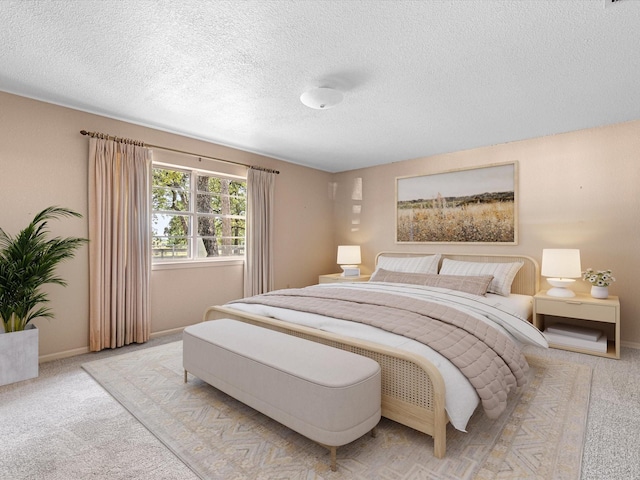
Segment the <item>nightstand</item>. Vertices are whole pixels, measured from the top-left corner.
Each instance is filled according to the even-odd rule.
[[[352,282],[366,282],[370,280],[371,275],[349,276],[345,277],[340,273],[333,274],[327,274],[319,276],[319,283],[329,283]]]
[[[567,324],[579,327],[585,327],[602,331],[607,335],[608,343],[606,352],[601,352],[575,346],[560,345],[550,342],[550,346],[560,349],[618,359],[620,358],[620,306],[618,297],[610,296],[606,299],[596,299],[587,294],[576,293],[575,297],[566,298],[548,296],[545,291],[534,295],[533,312],[533,324],[542,331],[547,327],[557,323]]]

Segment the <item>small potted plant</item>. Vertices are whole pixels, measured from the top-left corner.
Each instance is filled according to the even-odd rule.
[[[54,206],[45,209],[36,215],[29,225],[13,237],[0,228],[0,323],[3,327],[0,331],[0,349],[2,364],[0,371],[0,385],[35,377],[38,373],[38,341],[37,330],[31,321],[39,317],[53,318],[53,313],[46,305],[49,301],[47,293],[42,291],[44,284],[56,284],[65,286],[66,282],[55,274],[57,266],[63,261],[73,257],[77,248],[88,240],[81,238],[72,237],[64,238],[48,238],[47,220],[68,216],[81,217],[81,215],[69,209]]]
[[[607,270],[595,271],[591,268],[589,268],[582,273],[582,278],[587,281],[592,285],[591,290],[591,296],[594,298],[606,299],[608,296],[608,286],[616,280],[612,275],[612,270]]]

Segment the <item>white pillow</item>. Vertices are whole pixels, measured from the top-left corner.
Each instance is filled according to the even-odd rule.
[[[438,274],[419,274],[415,273],[393,272],[378,268],[369,281],[374,282],[401,283],[428,286],[460,291],[480,296],[484,296],[487,293],[488,287],[493,278],[493,275],[481,276],[454,276]]]
[[[438,265],[441,257],[440,253],[435,255],[414,257],[402,257],[380,256],[375,270],[382,269],[389,271],[408,273],[438,274]]]
[[[511,292],[511,286],[516,274],[523,265],[523,262],[507,263],[491,263],[469,262],[453,260],[444,258],[439,274],[475,276],[484,275],[493,275],[493,279],[489,285],[488,292],[495,293],[504,296],[509,296]]]

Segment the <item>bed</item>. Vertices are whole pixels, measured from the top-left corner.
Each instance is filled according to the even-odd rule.
[[[450,421],[456,429],[465,431],[466,422],[480,402],[477,392],[449,360],[413,338],[408,339],[374,325],[366,325],[312,312],[308,313],[261,303],[264,299],[252,297],[220,306],[212,306],[205,311],[204,320],[230,318],[269,328],[376,359],[382,370],[382,416],[434,437],[434,455],[441,459],[446,453],[446,427]],[[524,343],[547,347],[545,338],[530,324],[532,297],[539,287],[539,269],[536,261],[528,256],[508,255],[443,254],[383,252],[376,256],[376,270],[370,282],[344,282],[276,292],[270,299],[286,294],[298,295],[298,290],[309,290],[313,295],[336,294],[350,296],[357,295],[381,297],[400,296],[403,302],[425,301],[462,309],[466,316],[482,317],[485,309],[493,313],[497,305],[499,316],[508,316],[507,335],[519,349]],[[458,285],[447,285],[447,278],[457,284],[461,276],[474,283],[484,283],[485,295],[476,295],[476,285],[461,292]],[[510,272],[505,281],[502,270],[516,265]],[[429,278],[426,285],[415,283],[416,279]],[[484,323],[493,323],[495,314],[490,313],[491,321],[481,318]],[[504,332],[505,323],[500,320],[497,329]],[[454,306],[450,301],[463,303],[462,307]],[[518,331],[512,332],[511,322]],[[504,281],[497,286],[496,280]]]

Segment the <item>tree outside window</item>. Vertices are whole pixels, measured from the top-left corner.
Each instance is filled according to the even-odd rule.
[[[183,261],[244,256],[245,244],[246,210],[246,180],[207,172],[154,165],[153,176],[152,208],[153,254],[154,262],[173,261]]]

